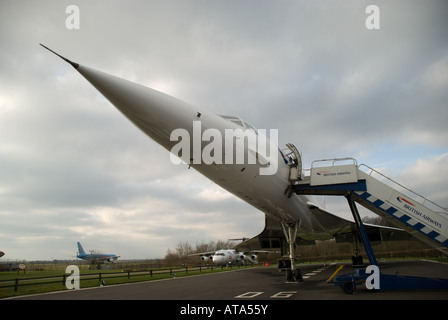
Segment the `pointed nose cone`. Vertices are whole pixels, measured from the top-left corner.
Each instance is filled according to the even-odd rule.
[[[169,150],[172,148],[173,144],[170,140],[170,135],[173,130],[177,128],[184,128],[190,126],[197,113],[190,105],[175,98],[155,90],[129,81],[94,69],[74,62],[62,56],[42,44],[40,45],[69,63],[87,80],[107,99],[140,129],[157,142]]]
[[[168,102],[162,98],[162,94],[151,89],[140,85],[82,65],[76,70],[87,80],[106,98],[123,113],[132,120],[143,118],[151,118],[153,122],[157,121],[161,112],[158,109]]]
[[[132,82],[79,64],[77,71],[86,79],[106,98],[130,120],[143,131],[166,148],[171,148],[170,135],[174,129],[183,127],[187,124],[185,120],[194,118],[195,113],[192,107],[184,102],[165,94],[155,90]]]

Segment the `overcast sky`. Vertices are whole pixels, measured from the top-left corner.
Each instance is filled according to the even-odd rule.
[[[7,253],[2,259],[71,259],[77,254],[76,241],[81,241],[86,249],[118,254],[123,258],[159,258],[181,241],[196,243],[255,236],[263,227],[265,215],[241,201],[192,170],[171,164],[168,152],[140,132],[70,66],[38,45],[42,43],[74,61],[165,92],[192,104],[219,114],[237,115],[259,128],[279,130],[279,144],[294,143],[303,154],[305,168],[315,159],[352,157],[377,169],[443,206],[448,208],[448,1],[348,1],[190,0],[168,1],[30,1],[0,0],[0,250]],[[372,3],[380,9],[380,30],[367,30],[365,9]],[[80,11],[80,30],[68,30],[66,7],[76,4]],[[346,215],[349,211],[346,202],[327,198],[327,209]]]

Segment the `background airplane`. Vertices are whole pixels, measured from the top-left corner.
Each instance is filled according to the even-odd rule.
[[[4,256],[6,254],[2,251],[0,251],[0,257]]]
[[[114,254],[109,254],[93,253],[87,254],[84,250],[80,242],[77,242],[78,250],[77,258],[78,258],[89,261],[92,264],[100,264],[106,262],[111,262],[118,259],[120,257]]]
[[[190,254],[190,256],[201,256],[201,260],[204,261],[211,260],[214,264],[219,265],[243,265],[247,262],[254,264],[258,263],[256,251],[251,254],[248,254],[244,252],[240,252],[234,249],[220,249],[220,250],[209,252]]]

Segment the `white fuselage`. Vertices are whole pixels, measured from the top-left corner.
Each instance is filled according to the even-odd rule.
[[[217,251],[213,254],[212,259],[213,263],[217,265],[235,265],[242,264],[244,259],[244,258],[243,254],[238,252],[238,251],[231,249],[222,249]]]
[[[208,129],[216,129],[224,135],[225,129],[235,129],[241,127],[225,118],[190,105],[175,98],[154,90],[102,72],[80,65],[77,70],[90,82],[129,119],[146,134],[169,151],[180,141],[170,141],[171,133],[175,130],[180,128],[188,131],[193,138],[193,121],[200,121],[202,133]],[[309,199],[305,196],[286,196],[284,192],[289,185],[289,167],[279,149],[270,152],[270,157],[276,157],[278,168],[274,174],[261,175],[259,169],[264,166],[260,163],[252,164],[206,164],[197,159],[190,158],[192,167],[220,186],[268,215],[286,223],[300,222],[301,232],[320,232],[318,224],[314,223],[307,203]],[[201,149],[205,147],[210,142],[202,142]],[[252,152],[246,148],[244,153]]]

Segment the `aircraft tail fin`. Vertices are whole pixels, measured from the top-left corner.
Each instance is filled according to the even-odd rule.
[[[85,252],[80,242],[77,242],[78,250],[78,254],[81,255],[85,255]]]

